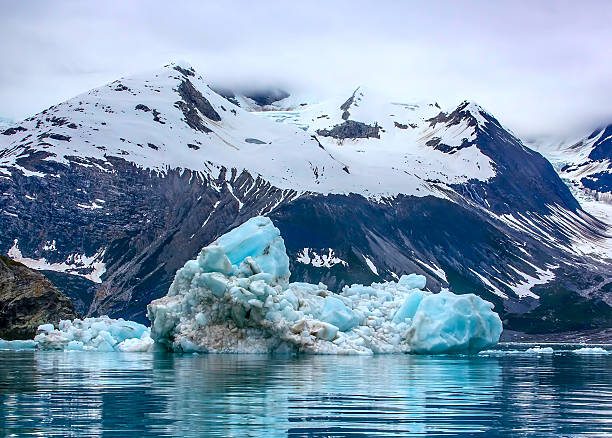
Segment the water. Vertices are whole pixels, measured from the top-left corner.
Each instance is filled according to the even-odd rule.
[[[611,436],[612,429],[612,355],[581,355],[566,353],[531,355],[507,353],[484,356],[443,356],[435,357],[402,355],[369,357],[274,357],[259,355],[218,355],[184,356],[167,354],[60,352],[2,352],[0,356],[0,435],[60,437],[102,436],[271,437],[281,436],[298,437],[443,436]]]

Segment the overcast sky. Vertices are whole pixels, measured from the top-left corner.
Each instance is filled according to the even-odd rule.
[[[436,100],[447,107],[468,98],[482,105],[522,137],[549,135],[562,137],[577,134],[612,118],[612,1],[385,1],[218,1],[214,2],[150,1],[28,1],[0,0],[0,115],[18,120],[77,94],[129,74],[155,69],[175,59],[187,59],[210,83],[276,85],[321,97],[362,84],[397,99]]]

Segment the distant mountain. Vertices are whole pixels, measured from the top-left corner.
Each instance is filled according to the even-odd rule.
[[[560,143],[535,141],[532,146],[546,156],[554,165],[562,179],[566,182],[584,209],[612,227],[612,124],[597,129],[581,138]]]
[[[521,330],[546,331],[608,326],[612,321],[608,230],[603,223],[585,213],[547,160],[527,147],[481,107],[468,101],[444,112],[436,103],[391,103],[360,87],[338,99],[313,104],[282,94],[251,96],[225,90],[218,94],[187,64],[173,64],[155,72],[121,79],[64,102],[3,131],[0,141],[0,251],[46,273],[87,314],[107,314],[143,320],[146,303],[165,294],[176,270],[212,240],[250,217],[261,214],[270,216],[283,234],[291,260],[292,281],[326,282],[333,290],[349,283],[390,280],[414,271],[426,275],[430,290],[449,285],[455,292],[475,292],[495,303],[507,326]]]
[[[612,201],[612,124],[605,127],[597,129],[589,135],[566,146],[561,144],[555,148],[548,147],[543,150],[544,153],[549,153],[556,162],[564,164],[559,169],[561,176],[574,182],[583,189],[592,193],[595,197],[608,199]]]

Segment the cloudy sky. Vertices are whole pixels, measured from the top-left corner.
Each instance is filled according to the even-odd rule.
[[[186,59],[212,83],[245,86],[279,86],[320,97],[365,85],[397,100],[436,100],[447,107],[467,98],[478,102],[521,136],[572,136],[612,118],[612,1],[380,1],[226,1],[218,2],[120,1],[91,2],[73,1],[28,1],[0,0],[0,115],[18,120],[84,91],[129,74],[155,69],[173,60]]]

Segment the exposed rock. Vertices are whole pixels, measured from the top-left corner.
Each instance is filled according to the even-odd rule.
[[[71,301],[65,296],[43,275],[5,256],[0,255],[0,338],[9,340],[16,339],[29,339],[33,338],[39,325],[47,323],[57,323],[62,319],[73,319],[79,317]]]
[[[340,107],[341,110],[343,110],[342,119],[347,121],[350,116],[349,109],[351,105],[352,105],[354,101],[355,95],[359,88],[357,88],[353,93],[349,99],[343,103]]]
[[[181,83],[177,90],[184,100],[175,102],[175,106],[179,108],[183,112],[187,125],[196,130],[207,133],[212,132],[206,125],[200,115],[201,114],[213,121],[221,121],[221,118],[209,102],[193,85],[188,79]]]
[[[195,72],[193,68],[192,67],[186,68],[184,68],[178,65],[177,65],[173,67],[175,70],[186,76],[195,76]]]
[[[135,106],[135,110],[139,110],[147,112],[149,112],[152,110],[149,107],[143,104],[138,104]]]
[[[26,131],[27,129],[21,126],[19,126],[15,128],[10,128],[5,130],[2,134],[5,135],[13,135],[20,131]]]
[[[266,142],[260,140],[255,138],[245,138],[244,142],[255,144],[266,144]]]
[[[49,138],[60,141],[68,141],[72,140],[70,136],[54,133],[44,133],[37,136],[41,140],[46,139],[44,138]]]
[[[373,126],[361,122],[350,120],[348,120],[343,123],[335,126],[330,129],[317,130],[317,134],[326,137],[331,137],[339,139],[354,138],[380,138],[379,131],[381,128],[377,123]]]

